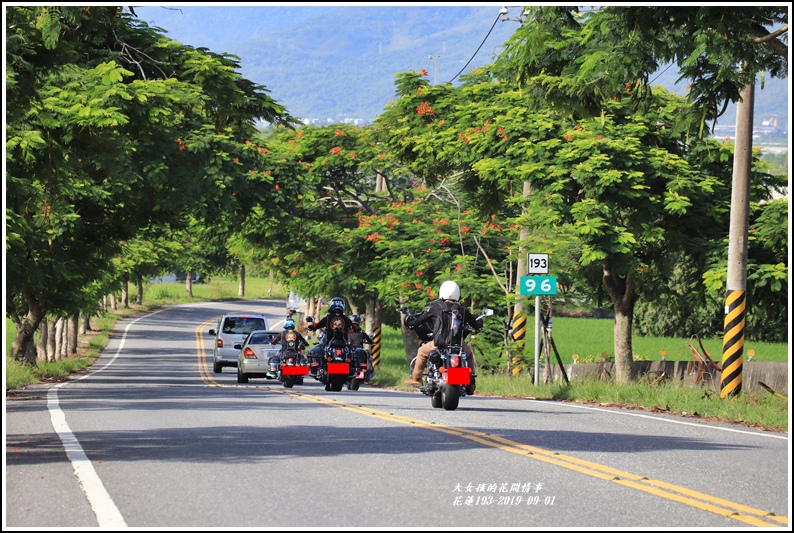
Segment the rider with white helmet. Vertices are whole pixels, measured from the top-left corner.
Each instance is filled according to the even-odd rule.
[[[450,279],[441,284],[439,291],[439,298],[433,301],[423,313],[416,316],[412,315],[406,316],[405,323],[407,327],[414,328],[429,322],[430,328],[434,333],[434,338],[422,344],[418,349],[416,361],[411,378],[405,381],[405,385],[422,386],[422,375],[425,368],[428,355],[432,350],[437,348],[437,343],[442,346],[451,342],[461,345],[471,363],[470,367],[474,368],[476,364],[472,347],[464,342],[465,333],[461,323],[453,326],[452,339],[445,339],[437,338],[437,326],[441,320],[441,314],[445,308],[453,307],[453,316],[458,316],[475,331],[482,329],[483,325],[482,319],[477,320],[464,306],[459,303],[460,295],[460,288],[458,284]],[[473,374],[469,394],[473,393],[474,389]]]

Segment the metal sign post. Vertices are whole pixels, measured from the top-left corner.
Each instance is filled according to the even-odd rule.
[[[546,294],[556,294],[556,277],[552,276],[522,276],[520,279],[520,294],[525,295],[535,295],[535,331],[534,384],[538,386],[539,380],[540,336],[540,325],[541,319],[540,312],[540,296]],[[548,274],[549,268],[548,254],[539,254],[527,253],[527,274]]]

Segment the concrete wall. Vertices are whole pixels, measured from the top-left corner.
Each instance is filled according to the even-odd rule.
[[[692,361],[634,361],[632,370],[639,376],[643,376],[648,380],[652,380],[664,373],[671,379],[683,382],[685,386],[700,387],[707,387],[716,392],[720,391],[721,373],[701,363]],[[785,362],[772,362],[744,361],[742,365],[742,391],[760,394],[768,393],[758,382],[762,382],[777,392],[789,397],[789,364]],[[583,379],[588,376],[595,377],[602,375],[606,380],[614,376],[614,363],[607,362],[602,365],[598,363],[574,364],[563,365],[569,380]],[[559,367],[555,362],[552,373],[554,380],[562,380],[562,374]],[[543,381],[543,371],[541,370],[539,379]]]

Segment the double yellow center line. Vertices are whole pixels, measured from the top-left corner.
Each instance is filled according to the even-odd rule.
[[[599,464],[513,441],[492,434],[439,424],[340,401],[329,396],[318,396],[288,389],[259,386],[258,388],[339,408],[367,416],[448,434],[519,455],[548,463],[637,490],[723,516],[757,527],[775,527],[788,525],[788,518],[748,506],[661,481],[647,478]],[[198,364],[203,381],[211,386],[236,387],[240,385],[226,385],[218,383],[210,372],[202,331],[211,321],[200,326],[196,332]]]

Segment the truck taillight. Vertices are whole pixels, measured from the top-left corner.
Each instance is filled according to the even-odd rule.
[[[256,358],[256,356],[254,352],[250,347],[246,347],[243,353],[244,357],[247,358]]]

